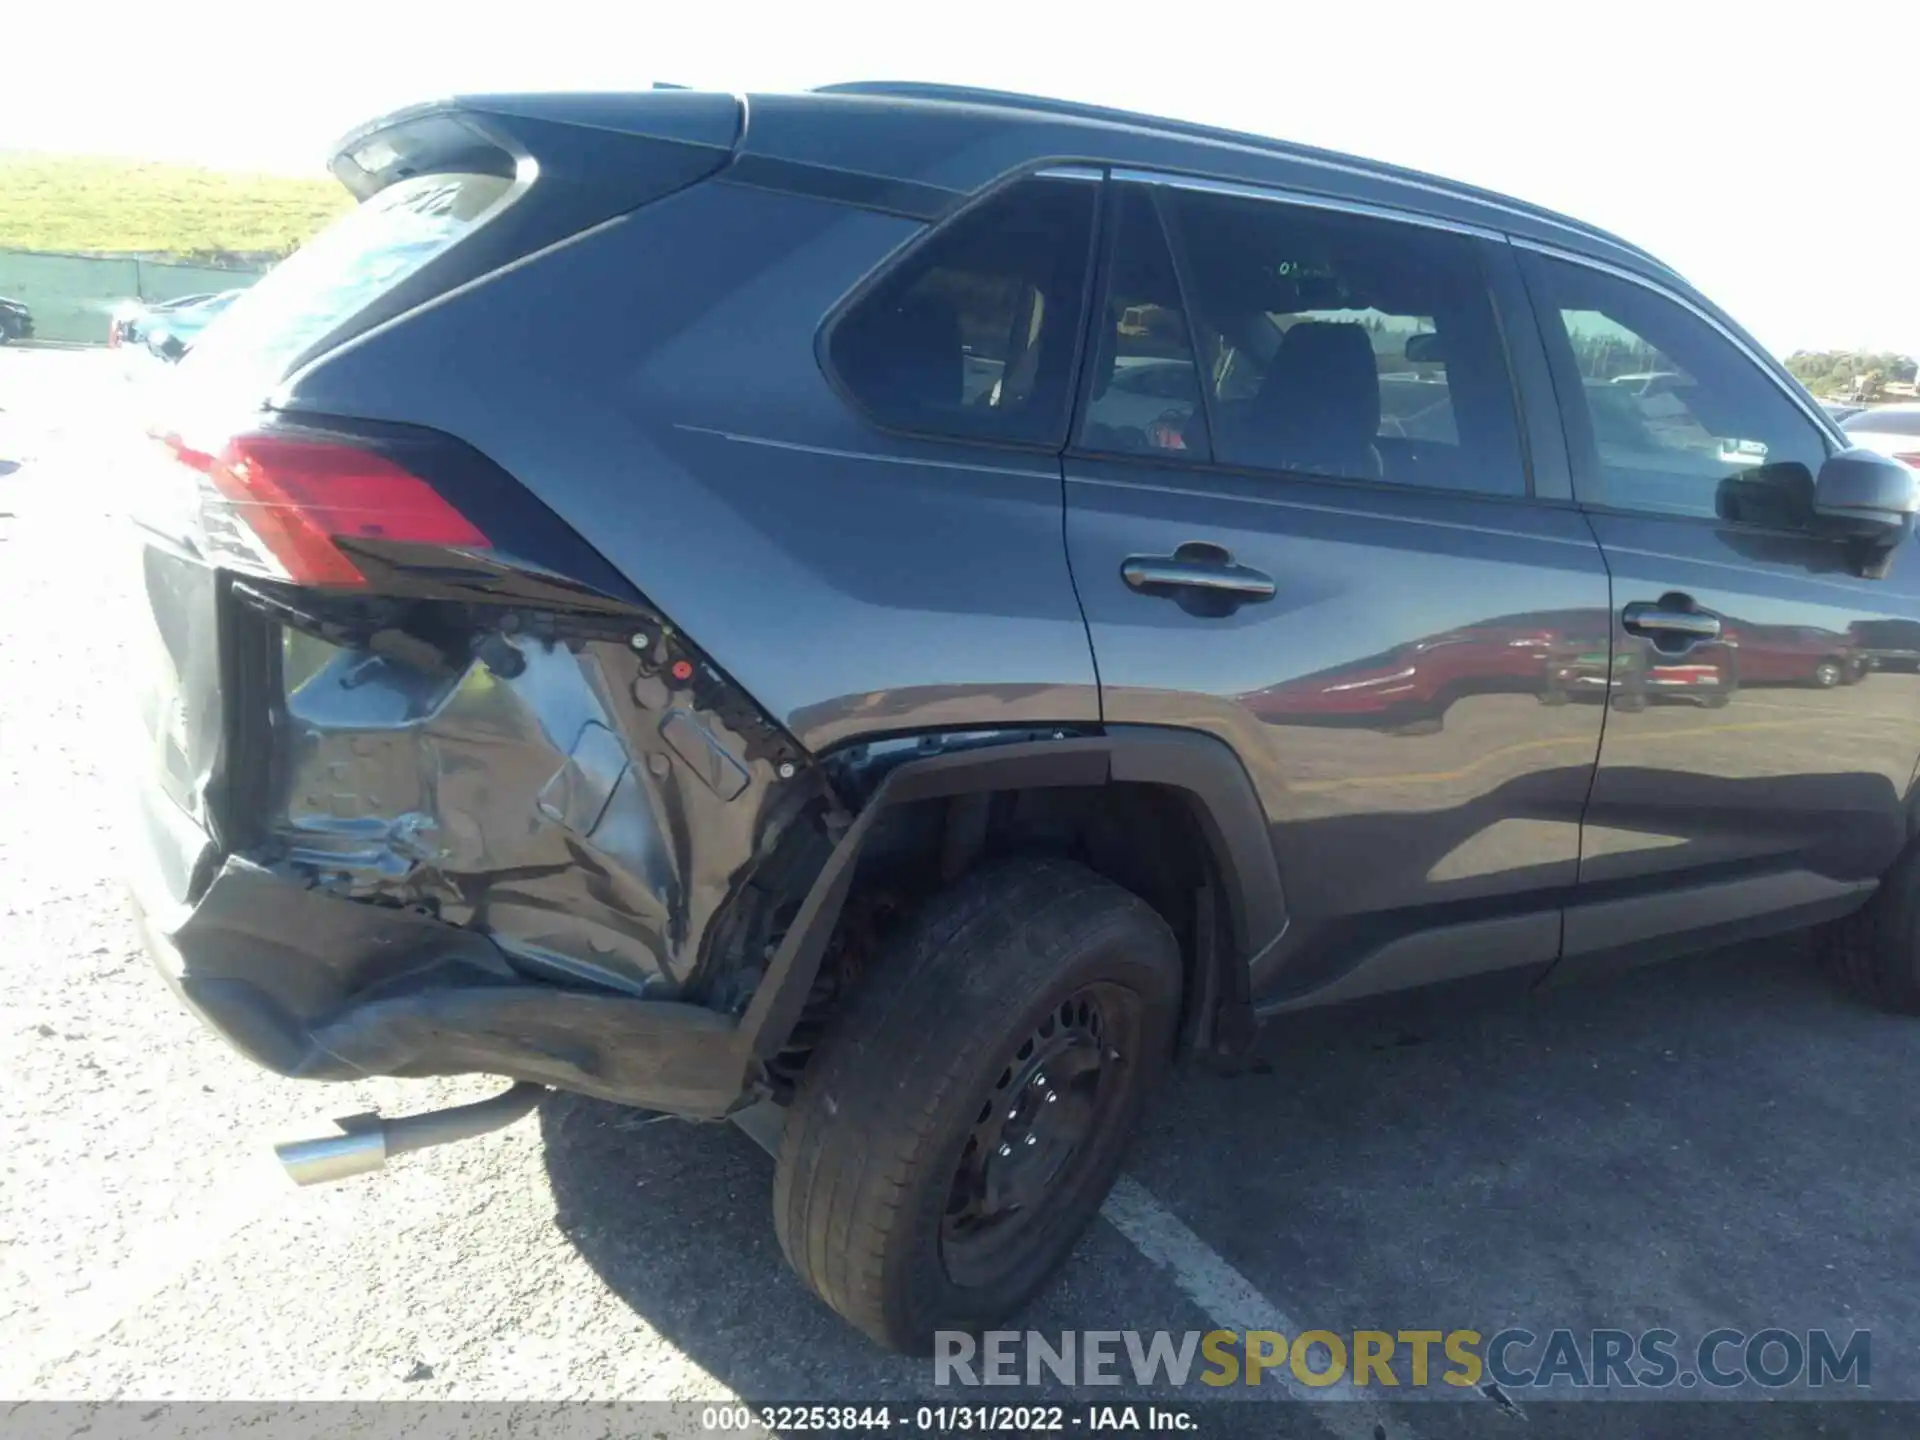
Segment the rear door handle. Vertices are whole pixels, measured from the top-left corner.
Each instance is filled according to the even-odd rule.
[[[1217,555],[1201,558],[1179,553],[1173,556],[1133,556],[1125,560],[1120,571],[1127,586],[1144,593],[1185,589],[1255,601],[1271,599],[1277,590],[1271,577],[1252,568],[1234,563],[1223,551]],[[1183,545],[1182,551],[1202,549]]]
[[[1693,641],[1718,639],[1722,632],[1722,622],[1718,616],[1697,609],[1683,608],[1672,603],[1675,597],[1665,597],[1659,602],[1631,602],[1622,609],[1622,624],[1629,632],[1651,638],[1676,638]]]

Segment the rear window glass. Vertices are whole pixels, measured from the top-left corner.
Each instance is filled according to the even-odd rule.
[[[239,298],[191,352],[197,367],[236,365],[277,372],[324,335],[470,233],[498,207],[514,181],[493,175],[433,174],[400,181],[370,197],[273,270]]]
[[[828,342],[832,366],[857,402],[880,424],[902,430],[1004,442],[1057,445],[1064,439],[1073,352],[1078,338],[1098,185],[1086,180],[1043,178],[1024,181],[964,214],[913,251],[835,324]]]

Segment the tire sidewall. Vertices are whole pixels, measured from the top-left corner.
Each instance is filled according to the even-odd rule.
[[[1019,1308],[1041,1288],[1097,1210],[1114,1180],[1136,1121],[1170,1058],[1178,1016],[1181,976],[1179,956],[1171,936],[1155,916],[1151,931],[1120,912],[1082,938],[1072,956],[996,1038],[970,1055],[965,1074],[949,1085],[929,1133],[938,1138],[901,1205],[908,1222],[902,1233],[915,1247],[886,1302],[902,1329],[930,1349],[936,1329],[975,1329]],[[1091,1150],[1078,1157],[1065,1190],[1049,1196],[1049,1214],[1040,1229],[1021,1245],[1018,1259],[992,1284],[964,1287],[952,1282],[941,1251],[940,1234],[950,1189],[975,1118],[1014,1048],[1072,993],[1094,982],[1114,986],[1138,996],[1137,1032],[1126,1041],[1136,1053],[1123,1059],[1122,1088],[1104,1127],[1087,1138]]]

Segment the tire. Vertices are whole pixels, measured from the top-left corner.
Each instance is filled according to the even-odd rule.
[[[984,1330],[1022,1307],[1063,1261],[1110,1189],[1138,1114],[1172,1053],[1182,987],[1180,949],[1165,922],[1142,900],[1076,863],[1043,857],[986,866],[930,902],[887,949],[811,1058],[788,1116],[774,1184],[774,1227],[789,1264],[826,1304],[885,1348],[927,1354],[938,1330]],[[1010,1185],[1028,1200],[989,1214]]]
[[[1825,958],[1841,982],[1863,1000],[1879,1008],[1910,1014],[1920,1014],[1920,848],[1909,847],[1892,869],[1868,904],[1855,914],[1830,926],[1826,934]]]
[[[1819,689],[1832,689],[1840,683],[1842,676],[1842,669],[1836,661],[1826,660],[1819,663],[1814,669],[1812,683]]]

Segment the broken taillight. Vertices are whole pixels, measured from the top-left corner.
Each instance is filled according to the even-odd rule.
[[[174,434],[162,438],[176,460],[199,476],[201,536],[216,564],[306,586],[334,588],[364,587],[367,579],[341,543],[357,539],[404,542],[462,548],[487,548],[490,541],[477,527],[424,480],[382,455],[338,442],[250,434],[231,438],[215,453],[195,449]]]

